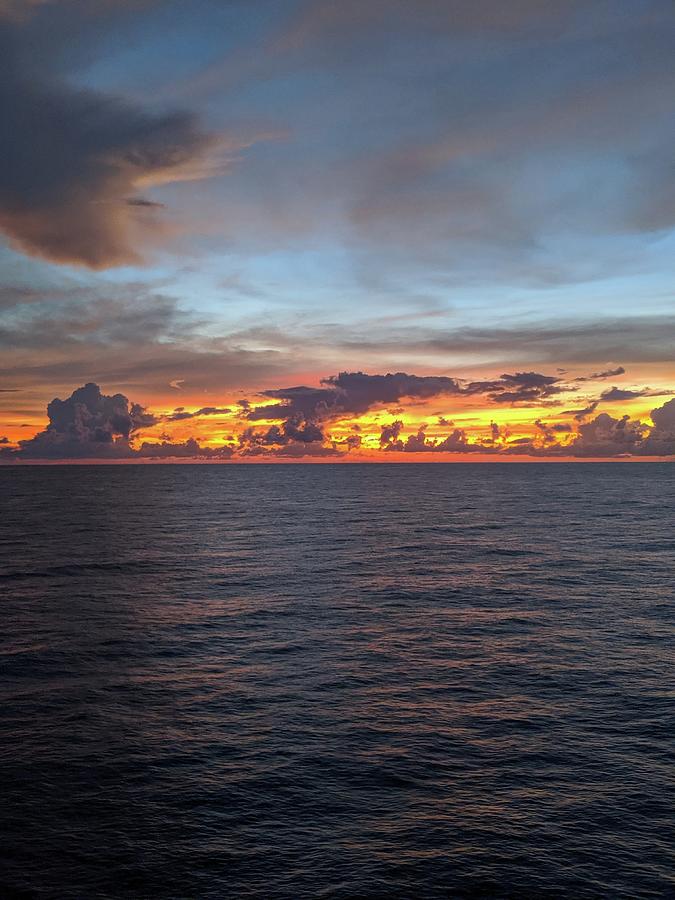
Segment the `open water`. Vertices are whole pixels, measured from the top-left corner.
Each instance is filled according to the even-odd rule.
[[[675,885],[675,464],[538,464],[53,466],[0,468],[0,852],[0,897],[49,898],[198,898],[674,897]]]

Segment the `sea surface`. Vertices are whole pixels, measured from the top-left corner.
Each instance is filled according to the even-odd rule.
[[[534,464],[57,466],[0,468],[0,897],[38,898],[643,898],[675,896],[675,464]]]

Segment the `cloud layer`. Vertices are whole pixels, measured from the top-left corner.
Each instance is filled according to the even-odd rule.
[[[236,438],[216,446],[202,446],[193,436],[180,442],[165,438],[159,442],[139,439],[140,433],[163,421],[176,421],[231,412],[228,408],[204,407],[178,420],[170,416],[158,417],[121,394],[105,395],[93,382],[75,390],[67,400],[54,399],[48,406],[49,425],[32,438],[20,441],[17,447],[5,446],[0,451],[2,460],[150,459],[187,458],[217,460],[260,457],[272,458],[343,457],[352,453],[365,454],[358,423],[344,440],[332,439],[324,429],[331,418],[345,419],[345,408],[338,413],[336,401],[328,405],[323,398],[326,393],[342,391],[341,400],[348,406],[349,395],[344,386],[353,382],[360,386],[351,404],[359,414],[390,401],[422,396],[428,399],[463,390],[453,379],[431,379],[412,375],[367,376],[363,373],[344,373],[324,381],[330,387],[318,389],[311,405],[307,405],[308,393],[299,393],[299,389],[280,390],[273,395],[285,397],[286,404],[274,405],[269,417],[282,420],[262,431],[246,424]],[[470,436],[463,428],[456,428],[443,437],[427,437],[428,426],[423,424],[406,435],[402,417],[380,427],[379,451],[384,453],[423,454],[485,454],[501,457],[512,456],[594,458],[657,456],[675,456],[675,397],[651,411],[651,423],[601,413],[588,421],[547,423],[537,418],[533,436],[511,439],[509,429],[494,422],[486,433]],[[269,406],[249,408],[244,402],[235,414],[243,423]],[[293,410],[283,418],[279,407]],[[486,382],[488,395],[496,382]],[[303,402],[302,410],[297,409],[298,396]]]

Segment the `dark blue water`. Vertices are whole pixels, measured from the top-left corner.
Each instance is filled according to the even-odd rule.
[[[53,467],[0,469],[1,717],[2,896],[49,898],[664,897],[675,897],[675,464],[466,465]]]

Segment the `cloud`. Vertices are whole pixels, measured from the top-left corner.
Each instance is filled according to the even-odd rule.
[[[322,380],[323,388],[295,387],[264,391],[263,396],[284,401],[272,406],[258,407],[249,414],[250,419],[283,418],[296,415],[306,419],[319,420],[343,414],[362,414],[375,406],[394,404],[403,398],[418,399],[427,399],[435,396],[461,393],[461,386],[457,379],[443,376],[417,376],[401,372],[373,375],[362,372],[343,372]]]
[[[358,416],[374,408],[390,406],[404,399],[422,401],[442,396],[462,396],[483,394],[496,403],[535,403],[573,388],[561,385],[559,378],[532,372],[505,374],[494,380],[466,383],[459,379],[447,376],[421,376],[405,373],[369,374],[362,372],[343,372],[321,380],[324,387],[316,388],[303,386],[266,390],[261,395],[281,402],[252,408],[247,414],[248,420],[280,420],[286,423],[284,427],[302,428],[313,427],[320,428],[323,423],[332,419],[353,415]]]
[[[542,433],[545,444],[552,444],[556,442],[559,434],[567,434],[572,432],[572,426],[567,423],[558,423],[550,424],[537,419],[534,424],[537,429]]]
[[[141,262],[139,244],[148,236],[161,234],[161,221],[156,217],[157,205],[139,192],[167,183],[214,175],[212,152],[216,149],[216,138],[204,131],[190,112],[155,113],[103,93],[73,86],[62,77],[53,59],[35,54],[23,17],[7,16],[0,21],[0,113],[5,124],[0,134],[0,229],[15,247],[24,252],[56,262],[76,264],[96,269]],[[18,10],[20,5],[13,3],[10,10]]]
[[[617,418],[603,412],[589,422],[580,424],[576,435],[566,423],[547,424],[538,419],[535,425],[541,437],[526,437],[507,440],[508,434],[501,429],[492,427],[490,435],[470,441],[462,429],[457,429],[443,440],[431,440],[426,437],[425,429],[421,428],[404,439],[400,428],[383,445],[384,450],[414,453],[443,452],[462,453],[488,453],[496,456],[527,455],[535,457],[620,458],[631,456],[675,456],[675,398],[651,413],[653,427],[625,416]],[[561,443],[559,438],[572,438]]]
[[[289,420],[261,429],[249,426],[234,439],[215,447],[204,447],[193,437],[181,442],[173,442],[168,438],[155,442],[145,441],[135,450],[140,431],[161,421],[138,403],[132,402],[122,394],[104,395],[96,384],[89,383],[74,391],[66,400],[55,399],[48,406],[49,426],[33,438],[19,441],[15,450],[5,438],[0,453],[2,460],[43,459],[152,459],[187,458],[220,460],[255,457],[281,458],[326,457],[338,458],[355,450],[369,455],[360,434],[353,433],[343,440],[327,439],[321,427],[306,420],[296,423]],[[427,436],[428,425],[422,424],[406,436],[402,419],[396,419],[380,427],[379,448],[385,452],[418,453],[490,454],[496,457],[516,454],[538,457],[614,458],[629,456],[675,456],[675,402],[674,398],[651,411],[651,425],[625,416],[617,418],[602,412],[590,421],[581,421],[575,432],[568,423],[547,423],[538,418],[535,422],[536,434],[510,439],[508,428],[492,422],[487,433],[468,436],[464,429],[456,428],[445,437]]]
[[[463,429],[456,429],[443,440],[427,438],[425,425],[405,438],[402,422],[397,421],[383,427],[380,440],[381,447],[388,452],[423,453],[435,452],[468,453],[488,453],[496,456],[527,455],[535,457],[618,458],[630,456],[675,456],[675,398],[651,412],[653,427],[625,416],[617,418],[603,412],[592,420],[579,425],[576,434],[568,423],[547,424],[541,420],[534,422],[539,436],[508,439],[508,431],[491,422],[490,434],[469,441]]]
[[[555,376],[548,376],[534,372],[520,372],[513,374],[503,374],[497,381],[471,382],[465,390],[469,393],[486,393],[491,400],[496,403],[508,403],[512,405],[519,403],[532,403],[575,389],[568,386],[561,385],[561,379]]]
[[[203,407],[193,412],[185,411],[183,407],[179,407],[171,414],[164,418],[168,421],[181,421],[188,420],[204,416],[219,415],[226,415],[231,413],[231,409],[226,407]]]
[[[181,302],[146,283],[113,284],[99,281],[99,276],[86,275],[76,280],[64,275],[58,287],[31,290],[28,301],[22,288],[8,288],[0,294],[0,385],[44,396],[45,390],[70,392],[72,385],[91,381],[113,385],[125,392],[141,388],[155,395],[179,394],[188,385],[193,394],[249,386],[281,379],[294,362],[284,349],[246,349],[236,336],[219,336],[214,327],[206,335],[201,316],[183,308]],[[173,381],[179,387],[175,392],[167,386]]]
[[[139,404],[131,403],[123,394],[103,395],[97,384],[89,383],[74,391],[67,400],[53,399],[47,408],[49,424],[45,430],[29,440],[20,441],[20,455],[25,458],[44,458],[51,459],[99,457],[121,458],[131,454],[129,441],[134,432],[154,424],[158,421]]]
[[[599,401],[594,401],[582,408],[566,410],[561,413],[563,415],[568,415],[573,416],[576,421],[581,421],[591,415],[595,410],[599,404]]]
[[[402,372],[372,375],[361,372],[341,372],[322,381],[338,394],[340,407],[347,412],[358,414],[365,412],[378,404],[393,404],[404,398],[423,400],[437,396],[461,394],[461,385],[457,379],[445,376],[418,376]]]
[[[631,420],[627,416],[617,419],[606,413],[600,413],[596,418],[589,422],[580,425],[577,437],[569,446],[570,454],[577,457],[614,457],[639,453],[645,440],[648,429],[642,423]]]
[[[651,411],[651,418],[656,428],[662,431],[671,432],[675,431],[675,397],[664,404],[664,405]]]
[[[400,420],[396,420],[389,424],[382,426],[379,441],[380,446],[384,448],[389,447],[393,444],[398,443],[399,436],[403,427],[403,422]]]
[[[652,455],[675,455],[675,397],[660,407],[652,410],[650,415],[654,426],[643,446],[643,452]]]
[[[618,366],[618,367],[594,373],[576,378],[575,381],[580,382],[584,382],[594,380],[600,380],[625,374],[626,370],[623,366]]]
[[[372,329],[345,329],[330,333],[334,349],[370,356],[385,354],[389,357],[414,356],[424,358],[445,359],[472,357],[495,365],[516,359],[526,359],[531,364],[595,364],[598,358],[619,358],[631,363],[672,361],[672,336],[675,331],[675,316],[658,314],[632,315],[618,318],[614,314],[577,321],[571,320],[544,321],[533,325],[522,324],[509,327],[488,324],[459,327],[448,330],[411,325],[404,328],[380,328],[378,334]]]
[[[183,442],[163,441],[159,443],[143,442],[138,450],[133,453],[133,457],[156,459],[192,458],[219,460],[231,458],[234,449],[226,445],[215,448],[203,447],[192,437]]]
[[[333,44],[355,36],[364,31],[379,34],[386,28],[429,29],[435,32],[492,32],[555,28],[573,16],[579,0],[550,0],[545,5],[537,0],[511,0],[507,4],[486,0],[450,0],[440,3],[435,0],[418,0],[413,6],[406,0],[369,0],[368,4],[355,0],[342,0],[339,4],[326,0],[305,0],[277,39],[277,47],[287,51],[294,50],[312,43],[325,41],[330,49]]]
[[[459,380],[444,376],[420,376],[399,372],[382,375],[359,372],[343,372],[321,380],[324,387],[316,388],[301,386],[263,391],[261,395],[282,402],[252,408],[245,416],[250,420],[283,420],[283,433],[300,440],[321,440],[323,436],[323,423],[339,417],[362,414],[375,407],[389,405],[403,399],[422,400],[441,395],[461,393],[462,389]]]
[[[122,394],[104,395],[97,384],[89,383],[75,390],[67,400],[54,399],[48,406],[49,426],[30,440],[19,441],[19,450],[5,452],[4,459],[84,459],[187,458],[226,459],[232,455],[232,448],[226,445],[215,448],[203,447],[193,438],[180,442],[163,441],[159,443],[144,442],[137,451],[131,446],[131,439],[142,429],[156,424],[159,420],[138,403],[131,402]]]
[[[279,446],[270,446],[252,445],[243,447],[240,453],[241,457],[261,457],[294,459],[309,458],[336,458],[345,455],[336,446],[324,446],[321,442],[302,442],[292,441]]]
[[[495,445],[495,429],[491,429],[492,436],[472,443],[468,440],[465,430],[457,428],[443,439],[429,439],[426,435],[426,426],[420,426],[417,431],[410,434],[404,441],[401,435],[403,423],[398,421],[389,426],[383,427],[380,439],[381,449],[390,452],[417,453],[488,453],[497,452]],[[497,429],[497,437],[500,429]]]
[[[665,393],[672,393],[668,392],[654,391],[649,388],[645,388],[637,390],[623,389],[614,386],[603,392],[600,399],[607,402],[617,402],[642,398],[642,397],[661,396]]]

